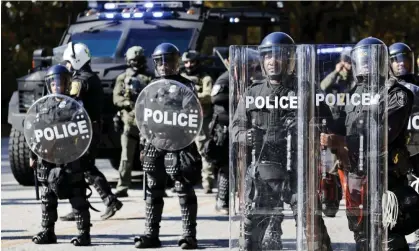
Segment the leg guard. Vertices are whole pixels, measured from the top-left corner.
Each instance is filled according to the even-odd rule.
[[[57,212],[58,203],[58,199],[56,195],[52,192],[52,190],[45,186],[43,186],[42,195],[41,194],[42,212],[42,219],[41,226],[45,229],[49,228],[53,228],[58,217]]]
[[[197,198],[194,190],[192,186],[180,181],[176,181],[175,184],[176,190],[178,194],[182,217],[183,235],[184,237],[188,236],[189,237],[196,237],[196,233],[197,207],[198,207],[197,202]]]
[[[223,173],[220,168],[220,170],[218,180],[218,184],[217,203],[217,207],[226,208],[228,209],[229,199],[229,183],[228,174]]]
[[[159,236],[160,224],[161,221],[164,204],[163,198],[152,198],[148,197],[146,203],[146,215],[145,232],[144,232],[146,236],[153,237],[157,237]]]
[[[86,198],[82,196],[77,196],[70,198],[70,202],[73,208],[73,211],[75,215],[77,227],[79,231],[79,235],[71,239],[71,243],[76,246],[86,246],[91,244],[90,234],[90,230],[91,226],[90,219],[89,204]],[[85,189],[81,189],[81,191],[83,190]]]
[[[159,236],[159,232],[161,219],[164,205],[163,197],[165,193],[166,177],[165,172],[158,172],[160,173],[154,172],[156,173],[147,173],[147,186],[146,212],[145,235],[153,238]]]

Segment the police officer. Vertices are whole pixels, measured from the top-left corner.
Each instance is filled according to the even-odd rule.
[[[71,85],[70,96],[82,102],[92,122],[93,136],[91,145],[87,152],[81,159],[81,163],[85,171],[85,176],[89,185],[93,185],[106,206],[105,213],[100,217],[105,220],[113,216],[122,206],[122,202],[120,202],[112,192],[109,184],[102,172],[101,173],[95,165],[95,160],[97,152],[97,145],[100,141],[101,125],[101,117],[103,106],[103,101],[104,97],[103,88],[100,80],[97,75],[93,72],[90,65],[91,57],[90,52],[87,46],[81,43],[74,43],[70,42],[63,55],[63,59],[65,60],[67,69],[73,73]],[[74,220],[73,214],[61,217],[62,220]]]
[[[72,238],[71,242],[76,246],[85,246],[90,245],[91,241],[90,236],[90,220],[89,203],[86,196],[86,191],[87,185],[83,173],[83,169],[78,160],[64,165],[57,166],[44,160],[38,159],[34,152],[31,152],[30,164],[34,169],[35,161],[39,161],[37,176],[38,180],[42,185],[42,193],[41,197],[42,207],[42,221],[41,223],[43,230],[33,237],[32,241],[37,244],[46,244],[57,243],[57,238],[54,231],[55,222],[57,221],[57,216],[58,198],[63,199],[69,199],[73,213],[76,219],[79,236]],[[55,65],[50,68],[47,73],[45,79],[47,89],[49,94],[54,94],[69,95],[70,81],[71,76],[68,70],[62,65]],[[46,108],[47,113],[39,113],[40,124],[53,120],[58,116],[62,119],[70,119],[75,110],[74,103],[68,103],[62,108],[60,101],[55,98],[45,100],[45,104],[38,105]],[[68,153],[70,147],[62,147],[55,145],[54,147],[56,156],[63,156]],[[57,110],[58,106],[61,112],[57,116]],[[65,117],[66,111],[67,109],[69,117]],[[38,126],[34,123],[34,127]],[[72,145],[73,148],[77,146]]]
[[[183,249],[197,249],[196,230],[197,204],[197,198],[193,186],[200,171],[200,157],[196,145],[192,143],[187,147],[178,151],[171,152],[158,149],[149,142],[147,142],[144,149],[143,168],[146,173],[146,190],[147,194],[146,199],[146,215],[145,232],[143,236],[135,237],[135,247],[140,249],[160,247],[159,232],[164,203],[163,198],[165,191],[167,173],[175,183],[175,188],[178,195],[181,209],[183,230],[183,235],[177,244]],[[155,72],[160,79],[169,79],[177,81],[184,84],[192,90],[194,90],[194,83],[179,75],[179,64],[180,54],[178,48],[174,45],[170,43],[162,43],[156,47],[152,55],[155,67]],[[181,155],[188,158],[193,158],[186,161],[179,161]]]
[[[359,149],[359,140],[351,146],[352,138],[359,137],[357,125],[360,118],[364,117],[363,106],[356,106],[347,103],[345,111],[347,111],[345,120],[346,133],[345,137],[329,134],[321,134],[321,144],[336,150],[339,158],[345,165],[347,185],[347,205],[346,211],[350,230],[354,233],[357,251],[369,250],[368,239],[376,237],[369,235],[365,225],[368,221],[367,216],[362,216],[361,211],[365,206],[365,192],[364,182],[367,176],[357,169],[359,150],[355,151],[350,149]],[[406,175],[410,167],[409,156],[406,145],[407,126],[413,102],[412,92],[398,82],[397,78],[391,77],[385,86],[389,86],[388,93],[388,105],[387,109],[388,119],[388,162],[388,189],[396,194],[399,203],[405,202],[405,198],[418,201],[417,194],[405,185],[407,181]],[[369,37],[358,42],[352,50],[352,66],[357,85],[352,93],[364,93],[368,87],[367,82],[370,77],[377,69],[371,69],[368,63],[368,56],[371,52],[370,45],[385,45],[382,41],[373,37]],[[393,229],[389,229],[388,246],[391,251],[409,250],[404,234],[407,230],[412,229],[418,220],[408,211],[414,209],[411,204],[402,210],[405,217],[399,217],[397,225]],[[389,72],[384,72],[386,61],[375,62],[383,80]],[[380,83],[383,88],[385,83]]]
[[[296,115],[294,109],[260,109],[254,106],[244,109],[244,103],[240,103],[232,127],[233,142],[245,142],[252,148],[252,152],[261,153],[256,157],[252,154],[254,161],[246,173],[244,221],[244,247],[246,251],[267,250],[282,250],[282,244],[281,239],[282,231],[281,227],[284,216],[282,211],[284,202],[291,205],[295,220],[297,220],[297,183],[296,162],[291,162],[291,170],[287,170],[287,144],[284,139],[288,133],[292,134],[291,148],[296,150],[296,127],[295,123]],[[261,66],[265,80],[250,86],[246,91],[245,96],[280,97],[284,96],[295,95],[297,82],[295,76],[296,47],[294,41],[287,33],[275,32],[266,36],[262,41],[259,47]],[[315,250],[332,250],[328,234],[321,216],[315,215],[319,230],[313,238],[315,242]],[[260,213],[253,213],[254,210],[278,210],[274,216],[261,215]],[[323,105],[320,112],[327,117],[331,117],[330,110]],[[291,150],[293,160],[297,159],[297,151]],[[287,120],[291,119],[291,124]]]
[[[229,73],[227,70],[218,78],[213,87],[211,94],[211,100],[214,112],[212,120],[209,126],[209,140],[205,143],[204,150],[204,155],[207,161],[216,169],[218,169],[218,180],[217,184],[218,190],[216,198],[216,210],[223,214],[228,214],[229,198],[229,140],[228,134],[229,118]]]
[[[203,111],[204,120],[200,136],[197,138],[196,142],[198,149],[202,156],[204,144],[208,139],[208,126],[211,119],[212,114],[211,97],[211,92],[213,85],[213,80],[208,74],[203,71],[202,66],[200,60],[200,56],[197,51],[191,50],[183,53],[182,58],[182,62],[184,63],[185,69],[180,75],[188,79],[194,83]],[[205,157],[202,157],[202,184],[205,194],[212,193],[213,184],[214,178],[214,173],[213,166],[207,161]]]
[[[394,43],[389,48],[390,65],[391,69],[390,73],[396,78],[399,83],[411,90],[414,95],[414,101],[408,127],[409,140],[407,146],[411,157],[410,157],[413,167],[412,174],[408,174],[408,178],[411,183],[415,180],[413,174],[419,177],[419,129],[416,121],[419,116],[419,87],[416,79],[414,75],[414,54],[410,47],[403,43]],[[415,233],[416,248],[419,248],[419,229]]]
[[[121,115],[124,126],[122,135],[121,136],[121,145],[122,149],[121,158],[121,162],[119,168],[119,178],[116,189],[117,190],[115,194],[118,197],[129,197],[127,192],[131,181],[131,172],[136,159],[139,155],[140,137],[138,128],[135,122],[135,113],[134,108],[136,99],[141,91],[150,81],[150,77],[144,75],[146,60],[143,48],[139,46],[133,46],[126,51],[126,62],[129,67],[126,71],[117,77],[115,86],[113,92],[113,99],[114,105],[121,109]]]

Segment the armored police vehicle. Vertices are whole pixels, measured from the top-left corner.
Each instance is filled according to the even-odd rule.
[[[52,64],[60,63],[63,51],[69,42],[82,42],[89,47],[92,57],[91,66],[101,79],[105,94],[105,102],[102,135],[99,147],[99,158],[109,158],[114,167],[118,168],[121,148],[119,132],[115,132],[113,124],[113,118],[117,111],[112,102],[112,93],[116,77],[127,68],[124,56],[127,49],[135,45],[142,46],[148,59],[148,70],[152,76],[154,72],[151,59],[151,54],[156,46],[163,42],[170,42],[176,45],[182,53],[190,49],[194,49],[200,51],[202,55],[207,55],[208,71],[215,79],[222,72],[226,70],[222,62],[212,50],[216,47],[227,47],[232,44],[258,44],[265,35],[275,31],[289,32],[289,22],[284,10],[282,2],[273,2],[275,6],[262,9],[248,7],[226,8],[205,8],[202,1],[188,2],[174,2],[170,1],[152,2],[99,2],[89,1],[89,9],[79,15],[74,23],[70,25],[63,35],[58,47],[53,50],[53,55],[47,55],[44,49],[34,51],[34,67],[29,75],[17,79],[19,89],[13,95],[9,104],[8,123],[12,125],[9,144],[9,155],[12,172],[17,181],[23,185],[33,185],[33,173],[29,165],[29,149],[24,139],[23,132],[23,121],[26,111],[38,98],[45,94],[44,83],[44,76],[48,67]]]

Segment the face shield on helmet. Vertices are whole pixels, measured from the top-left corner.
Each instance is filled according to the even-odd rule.
[[[56,73],[58,74],[53,74],[45,76],[45,81],[48,93],[51,94],[57,94],[68,95],[70,91],[70,83],[71,77],[69,73]]]
[[[412,74],[414,74],[414,66],[413,68],[414,62],[414,56],[413,52],[402,52],[404,53],[400,53],[393,55],[390,56],[390,62],[392,71],[395,77],[396,76],[402,76]]]
[[[153,56],[154,66],[155,66],[155,70],[158,76],[164,77],[165,76],[177,75],[179,71],[179,55],[175,54],[160,54],[162,55],[157,55]]]
[[[296,52],[295,54],[296,47],[293,45],[270,45],[266,46],[260,46],[259,49],[260,61],[263,75],[268,77],[272,79],[279,79],[287,75],[291,75],[295,70],[296,58]]]
[[[353,74],[359,81],[366,80],[370,75],[378,73],[382,77],[386,77],[388,68],[386,64],[387,62],[387,51],[385,46],[379,45],[363,45],[365,46],[360,46],[353,49],[351,54],[352,64],[352,70]]]

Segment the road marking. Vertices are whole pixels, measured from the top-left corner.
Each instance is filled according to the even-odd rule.
[[[91,228],[94,229],[96,225],[97,227],[101,227],[101,229],[105,229],[111,226],[116,226],[120,224],[125,222],[126,219],[115,219],[102,221],[95,223],[94,227]],[[32,243],[32,239],[30,238],[31,239],[11,240],[1,240],[1,246],[2,248],[6,248],[13,247],[18,245]],[[60,229],[56,229],[56,235],[67,235],[73,233],[74,233],[75,229],[74,226],[72,227],[68,227]],[[202,197],[200,198],[205,198],[203,202],[202,203],[198,203],[198,209],[203,206],[207,207],[207,206],[211,204],[215,205],[215,202],[214,197],[210,196],[212,197]],[[130,218],[133,217],[137,216],[137,214],[128,214],[126,215],[118,215],[118,217]],[[175,213],[178,209],[176,209],[172,208],[163,213]],[[210,198],[210,200],[207,199]],[[161,220],[164,221],[164,219]]]

